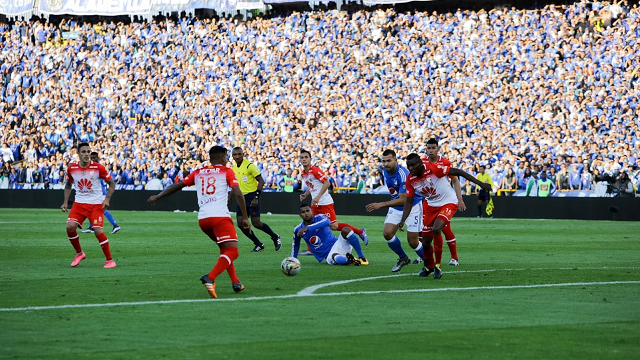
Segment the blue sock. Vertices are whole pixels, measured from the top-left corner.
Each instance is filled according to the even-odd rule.
[[[117,224],[111,213],[107,210],[104,211],[104,216],[114,227],[118,225]]]
[[[418,256],[424,260],[423,245],[420,241],[418,247],[414,249],[414,250]]]
[[[392,249],[399,257],[399,258],[403,258],[407,256],[402,247],[401,242],[397,236],[394,236],[393,239],[387,241],[387,244],[391,250]]]
[[[346,240],[350,243],[356,252],[359,258],[360,257],[364,257],[358,236],[352,231],[348,235]]]
[[[349,263],[348,259],[343,255],[336,255],[334,258],[335,262],[340,265],[348,265]]]

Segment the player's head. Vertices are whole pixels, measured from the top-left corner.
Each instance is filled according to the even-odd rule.
[[[543,171],[540,172],[540,177],[544,180],[546,180],[547,176],[547,172],[543,170]]]
[[[210,162],[213,164],[225,164],[227,161],[227,149],[221,146],[213,146],[209,151]]]
[[[430,159],[432,159],[438,156],[439,146],[438,142],[435,138],[431,138],[427,141],[426,146],[426,152]]]
[[[485,167],[484,165],[480,165],[478,168],[479,173],[484,173],[485,171]]]
[[[244,155],[243,150],[241,147],[234,147],[231,154],[234,161],[238,164],[242,163]]]
[[[425,168],[419,155],[415,153],[412,153],[407,156],[406,160],[407,168],[412,175],[416,176],[420,176],[424,173]]]
[[[383,151],[382,156],[382,160],[381,158],[382,165],[386,171],[390,173],[394,173],[397,168],[397,157],[395,151],[394,151],[390,149],[387,149]]]
[[[91,161],[96,162],[98,162],[99,158],[99,154],[96,152],[94,151],[90,153],[90,157]]]
[[[313,213],[309,204],[304,203],[300,205],[299,210],[299,216],[306,222],[311,221],[313,218]]]
[[[88,164],[90,162],[90,158],[91,150],[89,143],[85,142],[82,142],[77,145],[77,154],[78,152],[79,161],[84,164]]]
[[[300,152],[299,158],[301,163],[304,167],[306,167],[310,166],[311,162],[311,154],[308,150],[302,149]]]

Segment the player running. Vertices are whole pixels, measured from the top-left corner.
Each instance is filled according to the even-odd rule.
[[[366,206],[366,211],[371,212],[384,207],[389,207],[384,224],[383,235],[390,249],[396,253],[399,258],[396,264],[391,271],[396,272],[400,271],[403,267],[411,262],[410,258],[404,251],[400,240],[396,235],[398,229],[397,225],[402,216],[407,196],[406,180],[409,175],[409,171],[401,165],[399,165],[396,153],[390,149],[386,149],[382,154],[383,175],[385,184],[389,190],[391,197],[391,201],[371,203]],[[423,246],[419,239],[419,234],[422,224],[422,198],[419,194],[415,194],[411,205],[411,209],[407,224],[407,240],[418,256],[415,263],[419,263],[422,259],[423,255]]]
[[[70,164],[67,170],[67,178],[64,190],[64,201],[60,208],[65,213],[68,209],[68,203],[73,186],[75,190],[75,199],[67,219],[66,228],[69,241],[77,252],[70,266],[75,268],[86,256],[80,244],[77,229],[87,218],[93,227],[95,236],[98,240],[106,259],[103,268],[113,268],[117,266],[112,258],[108,239],[103,230],[104,210],[108,209],[111,197],[115,190],[115,183],[111,176],[103,165],[92,161],[90,157],[91,149],[89,143],[83,142],[77,146],[79,162]],[[101,180],[105,181],[108,185],[108,189],[103,196]]]
[[[426,144],[426,151],[430,162],[437,165],[447,166],[451,167],[452,163],[447,159],[439,155],[439,146],[438,141],[434,138],[430,138]],[[442,230],[445,237],[451,256],[450,262],[447,264],[453,266],[459,266],[459,261],[457,251],[457,247],[455,235],[451,229],[451,225],[448,221]],[[458,210],[463,212],[467,209],[462,196],[460,184],[458,177],[454,176],[450,176],[451,182],[455,191],[456,196],[458,200]],[[442,258],[443,242],[442,235],[434,235],[434,245],[435,262],[438,267],[441,263]]]
[[[244,202],[244,198],[233,170],[225,166],[228,160],[227,151],[223,146],[213,146],[209,152],[210,161],[211,165],[194,170],[184,179],[177,183],[171,185],[158,194],[150,197],[147,201],[150,205],[154,205],[159,199],[172,194],[187,186],[195,186],[199,205],[198,220],[200,228],[212,240],[217,244],[220,250],[220,255],[213,269],[207,274],[202,275],[200,279],[212,298],[218,298],[215,289],[215,281],[218,275],[226,270],[231,280],[233,289],[236,293],[241,292],[245,288],[237,277],[234,262],[238,257],[237,234],[232,220],[229,213],[227,204],[229,189],[240,205]],[[240,227],[246,229],[250,228],[249,220],[245,206],[241,206],[242,220]]]
[[[426,158],[422,160],[418,154],[413,153],[406,157],[407,168],[411,174],[407,180],[407,195],[402,217],[398,225],[401,230],[404,225],[405,221],[410,215],[414,194],[420,194],[426,201],[423,206],[423,245],[425,265],[418,275],[424,278],[432,273],[435,279],[441,278],[442,274],[440,267],[435,265],[432,242],[434,235],[441,235],[442,229],[451,219],[457,210],[458,202],[455,192],[445,177],[450,176],[461,176],[485,189],[490,189],[491,185],[480,181],[466,172],[449,166],[433,164]]]

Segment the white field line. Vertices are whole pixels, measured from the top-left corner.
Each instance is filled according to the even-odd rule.
[[[614,267],[592,268],[586,268],[568,267],[566,268],[558,268],[554,269],[544,268],[525,268],[503,269],[472,270],[452,271],[443,272],[443,274],[477,273],[505,271],[523,271],[528,270],[537,271],[560,270],[592,270],[615,269],[636,269],[633,267]],[[311,295],[319,289],[327,287],[361,281],[373,280],[398,276],[416,276],[416,273],[401,273],[403,274],[398,274],[365,278],[351,279],[315,285],[304,289],[297,293],[297,294],[302,296]]]
[[[605,285],[634,284],[640,284],[640,281],[613,281],[609,282],[592,282],[570,283],[547,284],[500,286],[468,287],[425,289],[391,290],[347,292],[334,293],[312,294],[296,294],[276,296],[253,297],[243,298],[215,299],[196,299],[153,301],[92,304],[61,305],[57,306],[43,306],[12,308],[0,308],[0,312],[19,311],[51,310],[58,309],[104,307],[173,304],[183,303],[245,301],[295,298],[306,297],[336,296],[357,295],[413,293],[424,292],[463,291],[482,290],[496,290],[541,288],[560,287],[582,286]]]

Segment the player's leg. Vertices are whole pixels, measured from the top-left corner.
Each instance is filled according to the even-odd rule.
[[[398,257],[397,263],[392,268],[391,272],[396,272],[400,271],[402,267],[410,263],[411,260],[409,258],[402,247],[400,239],[396,236],[398,229],[397,223],[401,220],[402,212],[393,208],[389,208],[385,221],[383,231],[383,236],[386,241],[388,246]]]
[[[272,229],[265,223],[261,222],[260,216],[261,212],[260,199],[258,199],[258,205],[255,207],[250,207],[248,208],[251,219],[252,226],[264,232],[269,235],[274,244],[275,251],[279,251],[281,247],[281,239],[279,235],[272,231]]]
[[[447,222],[442,231],[443,233],[451,255],[451,259],[449,265],[455,266],[459,265],[459,261],[457,251],[456,237],[451,229],[451,223]]]
[[[111,233],[114,234],[119,231],[120,231],[121,228],[118,225],[113,216],[108,209],[104,211],[104,216],[110,223],[113,227],[113,229]]]
[[[248,229],[240,228],[243,234],[253,242],[254,247],[250,252],[256,252],[264,250],[264,244],[260,241],[252,230]],[[237,224],[241,224],[244,218],[240,209],[240,205],[237,205],[236,214]],[[250,212],[250,207],[245,204],[248,215]],[[245,200],[246,203],[246,197]]]
[[[480,218],[482,217],[482,209],[483,201],[480,199],[482,198],[480,192],[478,194],[477,207],[478,213],[477,217]],[[481,191],[480,189],[479,191]]]
[[[215,280],[222,272],[227,271],[231,279],[234,291],[238,292],[243,290],[244,288],[237,277],[233,261],[238,258],[237,235],[233,223],[230,218],[207,218],[199,220],[199,224],[202,231],[219,246],[220,254],[216,263],[211,271],[207,274],[202,275],[200,279],[204,285],[211,297],[218,298],[215,289]]]
[[[423,258],[426,264],[417,276],[425,277],[432,273],[436,274],[436,264],[434,259],[433,238],[432,230],[440,208],[429,207],[425,202],[423,209],[423,225],[422,232],[423,254]]]
[[[352,264],[359,267],[362,263],[361,260],[355,258],[351,253],[354,248],[351,243],[353,242],[359,246],[359,241],[354,233],[349,229],[344,229],[336,240],[332,246],[326,259],[327,263],[331,265],[348,265]],[[351,242],[344,236],[351,237]]]
[[[350,244],[356,252],[358,259],[362,265],[369,265],[369,262],[365,256],[360,245],[360,241],[354,232],[350,228],[346,227],[341,230],[341,232],[338,242],[341,238]]]
[[[116,267],[116,263],[113,261],[110,249],[109,241],[106,235],[103,230],[104,220],[104,215],[102,205],[98,204],[99,205],[92,205],[92,210],[89,216],[89,220],[90,220],[94,230],[94,234],[100,245],[106,260],[103,268],[112,268]]]
[[[342,223],[338,222],[333,203],[328,205],[324,205],[318,206],[319,212],[326,214],[329,218],[331,222],[330,226],[331,230],[336,231],[341,231],[345,228],[349,229],[359,236],[365,245],[368,245],[368,236],[365,229],[357,228],[351,225],[346,223]]]
[[[424,261],[423,256],[423,247],[422,243],[419,239],[419,233],[422,227],[422,213],[423,207],[422,203],[418,203],[413,206],[409,216],[405,222],[405,224],[407,231],[407,240],[409,244],[418,256],[414,261],[414,265]]]
[[[72,267],[76,267],[86,256],[81,247],[77,230],[79,226],[86,218],[81,204],[74,203],[69,213],[66,225],[66,231],[70,242],[74,248],[76,252],[76,254],[71,264]]]

